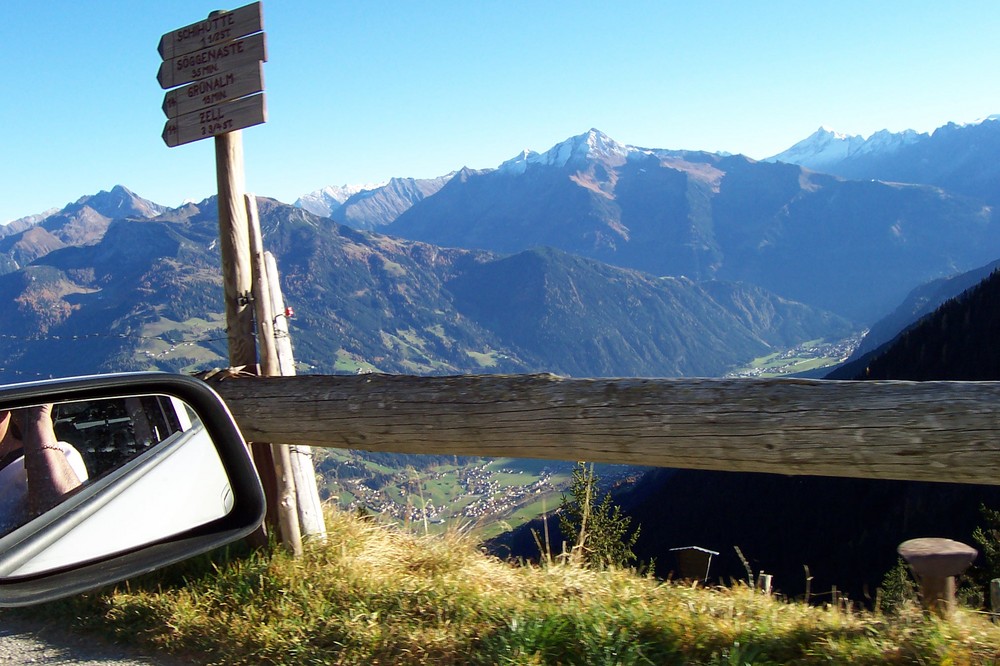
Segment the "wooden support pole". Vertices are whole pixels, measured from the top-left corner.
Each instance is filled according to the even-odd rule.
[[[281,376],[281,371],[275,342],[274,327],[274,315],[272,310],[271,293],[264,255],[262,235],[256,198],[253,194],[245,194],[245,202],[248,226],[253,302],[256,323],[257,339],[259,346],[261,372],[262,376]]]
[[[264,256],[262,234],[256,197],[247,193],[245,197],[252,276],[252,299],[256,317],[261,369],[264,376],[280,376],[280,368],[274,335],[271,296]],[[270,449],[273,460],[276,488],[274,503],[277,513],[277,522],[282,543],[296,556],[302,555],[301,532],[298,515],[296,493],[288,446],[284,444],[271,444]]]
[[[295,363],[290,339],[288,319],[277,267],[276,261],[272,253],[265,252],[265,263],[271,295],[271,304],[274,317],[274,335],[278,356],[281,376],[292,376],[296,375]]]
[[[244,366],[250,372],[256,372],[256,348],[253,335],[253,315],[250,304],[252,277],[246,208],[244,200],[245,179],[243,161],[242,135],[240,131],[215,136],[220,243],[230,367]]]
[[[253,375],[258,373],[256,345],[253,333],[253,312],[251,307],[252,275],[248,222],[245,200],[245,180],[242,135],[240,130],[216,136],[214,140],[218,191],[219,245],[222,269],[229,361],[230,367],[242,367]],[[270,448],[251,444],[254,462],[261,477],[267,499],[268,515],[265,524],[275,525],[273,507],[276,501],[273,464]],[[259,546],[267,543],[266,527],[262,527],[250,540]]]
[[[278,520],[282,543],[298,558],[303,553],[301,531],[299,523],[295,488],[291,470],[291,463],[288,445],[280,444],[271,444],[275,465],[275,471],[278,483],[278,498],[277,502]]]
[[[295,486],[299,522],[302,534],[306,537],[325,539],[326,530],[321,501],[319,495],[311,447],[300,445],[291,445],[289,449],[291,471]],[[294,376],[296,372],[284,302],[276,261],[271,253],[265,251],[264,256],[270,294],[271,307],[274,317],[274,332],[280,375]]]

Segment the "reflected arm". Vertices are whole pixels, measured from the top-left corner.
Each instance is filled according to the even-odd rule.
[[[81,481],[70,465],[66,455],[55,436],[51,417],[52,405],[43,405],[21,410],[22,432],[24,451],[24,461],[28,482],[28,508],[30,516],[35,516],[55,506],[66,493],[80,485]]]

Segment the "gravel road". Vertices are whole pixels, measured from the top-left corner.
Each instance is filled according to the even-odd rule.
[[[10,611],[0,612],[0,666],[27,664],[72,664],[78,666],[184,666],[199,663],[141,651],[125,646],[115,645],[91,636],[69,632],[47,622],[20,617]]]

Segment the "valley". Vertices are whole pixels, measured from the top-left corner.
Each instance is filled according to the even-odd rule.
[[[831,341],[821,339],[806,341],[789,349],[775,352],[756,358],[751,363],[726,373],[726,377],[775,377],[814,372],[822,374],[823,370],[831,370],[849,358],[868,332],[863,331],[843,339]]]
[[[478,539],[488,539],[522,526],[541,515],[559,508],[562,495],[567,492],[575,463],[549,460],[457,458],[446,460],[439,457],[407,456],[386,457],[359,451],[342,451],[330,449],[313,449],[317,471],[322,477],[321,498],[343,509],[426,533],[457,531],[473,535]],[[596,469],[605,490],[612,488],[625,489],[637,481],[644,468],[621,465],[598,465]]]

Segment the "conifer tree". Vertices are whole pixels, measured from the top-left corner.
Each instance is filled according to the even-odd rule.
[[[595,568],[626,567],[637,559],[632,549],[640,533],[639,525],[630,533],[631,518],[622,514],[619,506],[613,502],[609,492],[599,498],[598,478],[592,465],[580,462],[574,471],[569,495],[563,495],[560,507],[560,530],[564,536],[575,535],[577,541],[572,553],[587,565]]]

